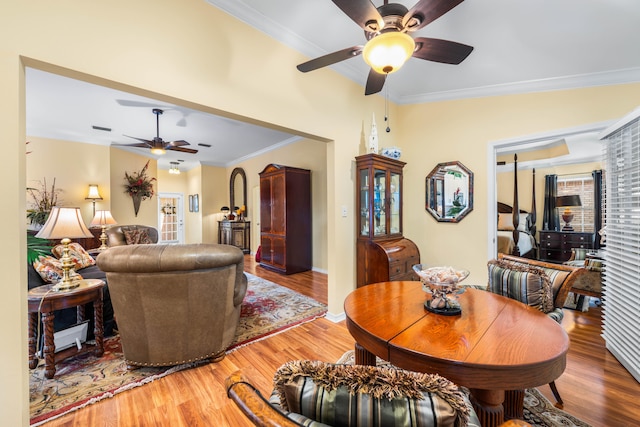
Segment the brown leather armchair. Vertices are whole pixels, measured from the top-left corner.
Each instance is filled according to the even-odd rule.
[[[131,239],[139,239],[141,238],[148,241],[146,243],[158,243],[158,230],[154,227],[142,225],[116,225],[106,229],[105,233],[107,237],[107,246],[109,247],[127,245],[127,232]]]
[[[170,366],[205,359],[220,360],[225,356],[225,351],[234,339],[240,316],[240,307],[247,289],[247,278],[243,271],[244,256],[241,250],[233,246],[213,244],[196,244],[176,245],[161,244],[157,245],[129,245],[112,247],[99,254],[97,264],[106,274],[125,359],[128,365],[139,366]]]

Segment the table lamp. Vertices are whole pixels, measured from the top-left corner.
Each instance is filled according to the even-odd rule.
[[[222,206],[220,209],[220,210],[224,217],[224,219],[227,219],[227,217],[230,211],[230,208],[227,206]]]
[[[561,207],[565,208],[562,214],[562,218],[565,223],[564,228],[563,226],[562,231],[574,231],[573,227],[570,224],[574,216],[570,208],[576,206],[581,206],[581,201],[579,195],[567,195],[556,197],[556,207],[561,208]]]
[[[96,209],[95,211],[96,200],[103,200],[103,199],[100,194],[99,191],[98,185],[94,184],[89,184],[87,198],[86,196],[85,200],[91,200],[93,204],[93,214],[95,217]]]
[[[59,291],[71,289],[79,286],[79,282],[71,279],[70,272],[74,267],[74,263],[69,254],[69,245],[71,242],[70,238],[89,238],[93,236],[84,223],[81,213],[80,208],[74,207],[53,207],[46,222],[40,231],[36,235],[35,237],[53,240],[60,239],[63,246],[63,254],[60,259],[62,271],[62,278],[58,283],[52,286],[52,291]]]
[[[108,248],[106,243],[107,239],[106,232],[106,227],[109,225],[113,225],[117,224],[117,223],[108,210],[99,210],[95,212],[95,214],[90,224],[90,227],[97,227],[99,226],[103,229],[100,236],[101,246],[97,249],[101,251]]]

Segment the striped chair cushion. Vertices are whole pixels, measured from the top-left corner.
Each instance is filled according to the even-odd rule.
[[[599,259],[586,259],[584,262],[584,267],[588,269],[586,270],[601,272],[603,269],[603,261]]]
[[[271,403],[279,402],[282,410],[302,425],[318,427],[324,425],[335,427],[364,426],[378,427],[395,426],[434,426],[432,427],[479,425],[476,417],[465,394],[455,384],[440,376],[406,371],[391,367],[331,364],[317,361],[291,361],[281,366],[276,373],[274,379],[275,388]]]
[[[542,268],[527,265],[504,260],[492,260],[488,262],[488,291],[511,298],[537,308],[545,313],[550,313],[553,309],[552,281]]]

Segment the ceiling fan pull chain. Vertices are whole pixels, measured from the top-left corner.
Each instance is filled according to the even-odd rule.
[[[385,114],[384,119],[387,124],[386,131],[388,133],[391,131],[390,126],[390,121],[388,105],[388,97],[389,99],[388,90],[388,84],[386,88],[385,86]]]

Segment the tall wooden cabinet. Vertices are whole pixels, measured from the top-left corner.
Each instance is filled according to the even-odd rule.
[[[311,183],[309,170],[273,164],[269,164],[260,174],[260,223],[261,265],[272,270],[287,274],[310,270],[312,265],[311,202]]]
[[[413,273],[412,266],[421,262],[418,248],[412,241],[403,237],[402,230],[402,169],[406,163],[377,154],[367,154],[356,157],[357,176],[356,180],[357,190],[357,279],[357,287],[373,283],[385,281],[418,280],[417,274]]]

